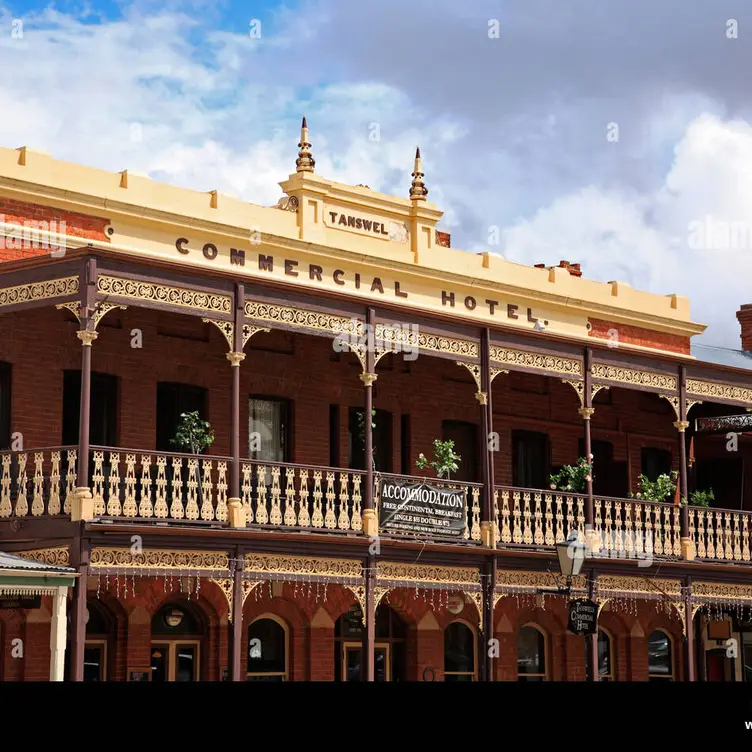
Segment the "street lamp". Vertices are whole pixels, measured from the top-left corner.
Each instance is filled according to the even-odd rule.
[[[556,548],[558,557],[561,574],[566,577],[566,592],[570,592],[573,578],[579,575],[583,565],[586,555],[586,545],[580,541],[579,531],[573,530],[569,534],[567,540],[556,544]]]

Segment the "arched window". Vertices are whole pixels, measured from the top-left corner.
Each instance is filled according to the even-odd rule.
[[[466,624],[460,621],[454,621],[448,625],[444,633],[444,673],[445,681],[474,681],[476,677],[477,664],[476,649],[477,644],[475,632]]]
[[[247,680],[252,681],[288,681],[288,633],[287,626],[275,616],[266,614],[253,621],[248,628],[248,659]]]
[[[604,630],[599,628],[598,633],[598,681],[614,681],[614,674],[611,636]],[[589,676],[590,662],[590,652],[588,648],[587,640],[585,640],[585,649],[586,675]]]
[[[84,659],[84,681],[106,681],[108,677],[108,648],[112,648],[114,641],[114,620],[101,604],[91,598],[87,603],[87,614]]]
[[[162,607],[152,618],[151,680],[157,682],[175,681],[182,682],[200,680],[200,648],[205,631],[203,625],[189,607],[181,603],[180,605],[169,604]]]
[[[546,636],[537,626],[527,625],[521,628],[518,635],[518,656],[517,660],[518,672],[518,680],[527,682],[536,681],[546,681],[547,675]]]
[[[110,680],[110,666],[114,664],[111,655],[115,648],[116,640],[116,618],[102,602],[94,598],[88,598],[85,613],[85,640],[83,662],[83,682],[98,682]],[[72,648],[69,643],[64,656],[64,678],[66,682],[70,680]],[[72,615],[69,610],[68,617],[68,629],[71,630]]]
[[[664,631],[659,629],[651,633],[648,639],[648,654],[649,680],[665,680],[672,681],[674,678],[673,663],[673,648],[670,636]]]

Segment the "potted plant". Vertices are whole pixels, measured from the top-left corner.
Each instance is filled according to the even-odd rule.
[[[460,456],[454,453],[454,441],[450,440],[442,441],[436,438],[433,442],[434,450],[434,461],[430,462],[423,453],[420,453],[416,462],[416,467],[421,470],[431,466],[436,472],[438,478],[446,477],[447,481],[451,479],[451,473],[456,472],[459,468]]]
[[[585,457],[580,457],[575,465],[567,465],[562,467],[558,473],[550,475],[550,479],[551,489],[573,493],[583,493],[586,488],[586,483],[592,472],[592,464],[588,463]]]
[[[180,422],[176,430],[175,436],[170,443],[195,455],[199,454],[212,445],[215,439],[214,432],[209,422],[201,419],[198,411],[187,413],[182,413]]]
[[[627,497],[654,502],[664,502],[668,498],[675,494],[677,486],[678,471],[672,471],[669,475],[664,473],[658,476],[655,481],[651,481],[643,473],[639,477],[639,491],[635,494],[629,492]]]
[[[696,490],[690,493],[689,498],[689,505],[693,506],[709,508],[714,500],[714,493],[712,488],[707,491]],[[682,507],[687,505],[687,499],[683,497],[680,503]]]

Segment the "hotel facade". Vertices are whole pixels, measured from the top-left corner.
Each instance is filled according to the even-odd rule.
[[[54,677],[78,681],[582,681],[752,681],[752,471],[747,412],[752,406],[752,362],[746,354],[692,344],[706,327],[692,320],[686,297],[641,292],[620,281],[588,281],[576,264],[522,266],[489,252],[460,252],[438,225],[442,212],[429,202],[419,152],[404,199],[319,177],[304,121],[296,164],[275,207],[255,206],[216,191],[202,193],[164,185],[126,171],[116,174],[62,162],[28,148],[0,149],[0,551],[72,574],[65,620],[60,615],[60,595],[40,595],[35,603],[0,600],[1,680],[48,680],[52,637],[68,645]],[[196,412],[211,425],[214,441],[199,453],[174,443],[183,415]],[[568,590],[555,551],[576,530],[587,546],[587,558]],[[452,441],[461,461],[449,478],[415,466],[420,453],[432,458],[435,440]],[[570,627],[569,606],[580,599],[597,604],[597,631],[586,637]],[[551,475],[585,457],[593,460],[580,492],[552,486]],[[639,482],[675,472],[677,491],[659,502]],[[739,311],[744,349],[752,349],[752,310]],[[710,507],[696,501],[712,489]]]

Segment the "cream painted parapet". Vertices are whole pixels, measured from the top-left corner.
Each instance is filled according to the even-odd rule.
[[[21,149],[0,149],[0,196],[22,203],[51,207],[51,218],[61,210],[102,219],[107,233],[94,244],[135,259],[165,261],[181,267],[220,271],[246,281],[275,281],[304,293],[344,294],[368,304],[387,305],[407,311],[445,314],[460,323],[502,326],[523,332],[540,331],[585,343],[607,343],[608,327],[632,327],[680,339],[686,353],[689,339],[706,328],[691,320],[688,298],[677,295],[661,295],[635,290],[621,281],[603,283],[571,275],[564,267],[538,268],[513,262],[491,252],[471,253],[437,244],[435,231],[443,213],[426,200],[419,158],[412,174],[419,182],[411,198],[390,196],[362,186],[347,186],[301,169],[279,184],[286,195],[276,207],[256,206],[217,191],[192,191],[160,183],[125,170],[113,173],[63,162],[25,147]],[[660,337],[644,338],[638,330],[631,343],[620,337],[619,349],[652,352],[665,350]],[[88,238],[65,236],[64,248],[87,246]],[[0,215],[0,237],[7,235],[15,217]]]

